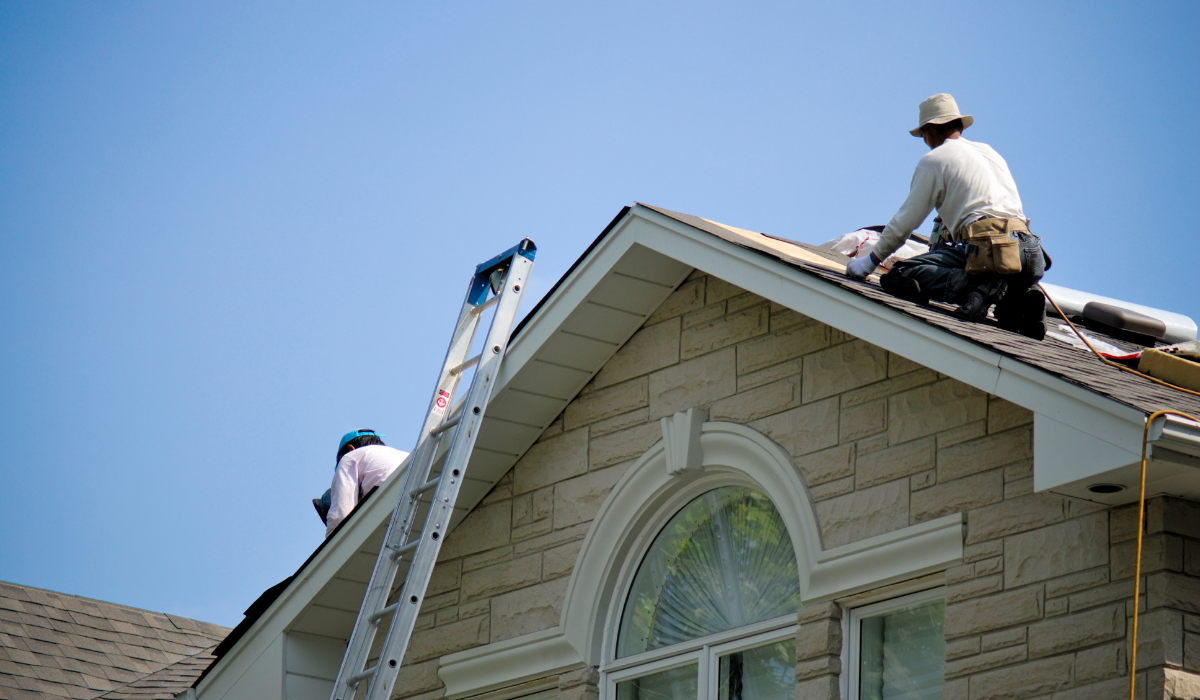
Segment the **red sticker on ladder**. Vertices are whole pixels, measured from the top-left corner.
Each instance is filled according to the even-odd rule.
[[[450,394],[443,390],[439,390],[438,393],[433,410],[433,413],[439,416],[443,416],[450,402]]]

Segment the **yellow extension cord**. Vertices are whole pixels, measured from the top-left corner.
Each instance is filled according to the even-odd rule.
[[[1141,454],[1135,563],[1135,574],[1134,607],[1132,622],[1130,659],[1129,668],[1130,675],[1129,696],[1130,700],[1135,700],[1136,678],[1136,662],[1139,612],[1140,583],[1144,521],[1146,469],[1146,457],[1149,429],[1154,420],[1167,415],[1175,415],[1200,424],[1200,420],[1188,414],[1172,410],[1160,410],[1152,413],[1147,417],[1143,431]],[[1087,347],[1104,363],[1149,380],[1155,383],[1189,394],[1200,397],[1200,393],[1174,385],[1142,373],[1110,360],[1101,355],[1067,317],[1048,293],[1039,283],[1038,287],[1063,319]]]

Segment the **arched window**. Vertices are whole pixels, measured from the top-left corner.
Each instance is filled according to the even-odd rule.
[[[794,629],[801,598],[796,557],[788,531],[769,497],[743,486],[728,486],[705,492],[678,511],[658,534],[639,565],[621,613],[609,683],[618,700],[789,700],[794,698]]]

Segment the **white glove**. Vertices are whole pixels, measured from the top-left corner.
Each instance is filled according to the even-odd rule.
[[[864,279],[873,272],[877,266],[870,254],[860,257],[851,259],[847,265],[845,274],[852,279],[860,280]]]

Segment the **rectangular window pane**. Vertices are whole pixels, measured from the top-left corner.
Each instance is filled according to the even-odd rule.
[[[936,700],[942,697],[944,654],[943,622],[945,605],[943,601],[936,601],[900,611],[862,620],[860,627],[860,700]]]
[[[719,666],[719,700],[794,700],[796,695],[794,674],[796,665],[795,638],[720,657]]]
[[[697,700],[698,688],[698,664],[688,665],[617,683],[617,700]]]

